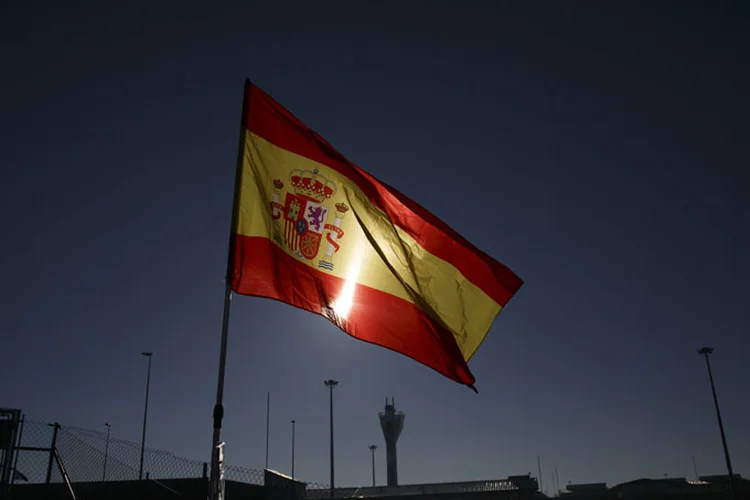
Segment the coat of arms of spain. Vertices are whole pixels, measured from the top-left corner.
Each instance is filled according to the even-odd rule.
[[[270,204],[273,226],[273,239],[276,243],[285,247],[298,258],[309,260],[314,266],[316,258],[321,251],[321,244],[325,245],[325,251],[317,263],[317,267],[332,272],[334,268],[333,256],[340,248],[340,241],[344,235],[341,224],[350,207],[343,203],[336,203],[331,211],[330,200],[336,193],[336,184],[328,179],[316,169],[311,171],[298,169],[291,172],[288,180],[291,190],[285,190],[285,184],[279,178],[273,181],[273,200]],[[332,217],[333,223],[327,223]]]

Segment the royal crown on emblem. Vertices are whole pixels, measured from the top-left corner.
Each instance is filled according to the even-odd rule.
[[[276,189],[282,189],[284,185],[284,184],[281,180],[277,179],[276,178],[273,182],[274,185]]]
[[[337,203],[336,202],[335,207],[338,212],[343,214],[349,210],[349,208],[346,204],[342,203]]]
[[[296,194],[311,198],[321,203],[326,200],[331,198],[336,190],[335,184],[319,173],[317,169],[312,171],[306,170],[295,170],[290,173],[290,182],[292,187]]]

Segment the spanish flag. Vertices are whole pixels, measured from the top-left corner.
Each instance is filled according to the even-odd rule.
[[[325,317],[351,336],[401,353],[472,389],[475,379],[466,364],[486,336],[497,315],[523,283],[510,269],[481,251],[420,205],[352,163],[262,90],[246,80],[229,261],[230,288],[238,294],[272,298]]]

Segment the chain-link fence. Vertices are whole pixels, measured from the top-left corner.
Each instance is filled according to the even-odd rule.
[[[224,479],[252,484],[264,484],[264,471],[256,469],[230,465],[225,465],[224,470]]]
[[[102,487],[115,481],[138,481],[140,474],[140,443],[111,436],[105,432],[26,419],[21,424],[20,437],[13,467],[13,483],[17,485],[50,483],[58,485],[71,491],[88,492],[88,496],[79,494],[79,498],[98,498],[91,489],[97,484]],[[143,462],[143,478],[160,484],[161,488],[178,488],[176,484],[167,481],[206,478],[209,473],[209,464],[201,461],[182,458],[170,452],[146,447]],[[225,464],[223,477],[234,484],[233,491],[243,485],[248,488],[266,484],[266,476],[263,470]],[[313,495],[328,488],[326,484],[312,483],[299,483],[271,475],[276,478],[271,488],[278,492],[279,488],[311,491]],[[291,498],[284,492],[281,497],[286,500]],[[295,498],[304,498],[295,494]]]
[[[15,483],[46,483],[48,474],[50,482],[62,482],[63,478],[56,460],[51,452],[54,446],[71,482],[121,481],[140,479],[140,443],[110,436],[105,432],[97,431],[70,426],[62,426],[26,419],[22,425],[19,449],[15,466]],[[144,449],[143,478],[160,479],[199,478],[208,474],[208,464],[201,461],[183,458],[167,451],[148,448]],[[262,470],[232,466],[226,466],[225,475],[227,479],[253,484],[263,484],[264,474]]]
[[[49,466],[53,434],[53,427],[43,423],[27,421],[21,424],[19,446],[23,449],[16,452],[13,474],[13,483],[25,482],[34,483],[45,482],[48,473],[53,474],[53,468]]]

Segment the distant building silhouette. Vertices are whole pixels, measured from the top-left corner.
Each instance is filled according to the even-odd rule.
[[[625,499],[648,500],[659,500],[667,498],[678,499],[687,498],[696,499],[710,499],[731,500],[728,475],[717,475],[715,476],[702,476],[696,481],[690,481],[685,478],[661,478],[657,479],[643,478],[619,484],[608,488],[605,483],[569,484],[562,495],[570,499],[593,500],[618,500]],[[742,479],[739,474],[734,474],[740,498],[750,500],[750,481]]]

